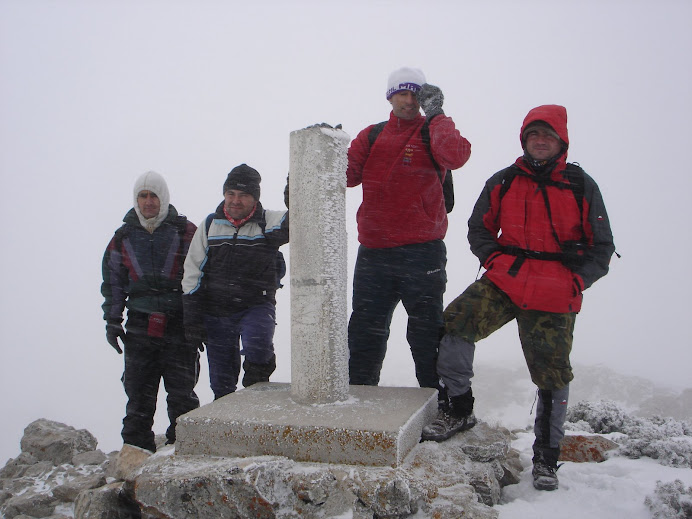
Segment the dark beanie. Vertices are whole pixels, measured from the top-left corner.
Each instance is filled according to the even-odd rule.
[[[256,170],[246,164],[241,164],[231,170],[223,186],[223,191],[224,195],[228,190],[237,190],[245,192],[252,195],[258,201],[260,197],[260,188],[261,176]]]

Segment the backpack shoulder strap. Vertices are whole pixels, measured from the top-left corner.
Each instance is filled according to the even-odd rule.
[[[373,125],[371,129],[368,134],[368,141],[371,148],[377,138],[384,128],[388,121],[383,121],[374,125]]]
[[[442,170],[434,158],[431,150],[430,139],[429,121],[427,119],[421,128],[421,139],[428,152],[431,161],[436,171],[443,188],[443,193],[446,212],[450,213],[454,206],[454,194],[452,174],[452,170],[446,170],[443,180],[443,174]]]
[[[205,221],[205,231],[207,235],[207,236],[215,215],[215,213],[212,213],[208,215]]]
[[[585,186],[585,180],[584,171],[578,163],[568,163],[564,171],[565,176],[569,181],[569,187],[573,193],[576,201],[578,205],[580,214],[583,213],[583,205]]]
[[[262,233],[262,234],[266,236],[266,210],[263,210],[261,219],[258,223],[261,229]]]
[[[514,164],[506,168],[503,173],[499,195],[500,202],[504,196],[509,189],[514,179],[521,171]]]
[[[421,128],[421,138],[436,171],[441,182],[443,182],[442,177],[442,173],[441,169],[435,160],[431,151],[430,138],[429,122],[427,119]]]
[[[569,188],[573,193],[581,214],[583,210],[583,204],[585,184],[584,170],[580,167],[578,163],[567,163],[566,167],[563,173],[570,183],[565,187],[563,183],[552,183],[552,185],[556,185],[563,188]],[[510,187],[512,182],[517,175],[523,175],[528,176],[515,165],[512,165],[504,170],[500,192],[500,201]]]

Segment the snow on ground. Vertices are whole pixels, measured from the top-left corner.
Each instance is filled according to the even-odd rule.
[[[646,496],[654,496],[657,481],[665,482],[681,480],[686,488],[692,486],[692,471],[688,468],[675,468],[664,466],[651,458],[630,459],[612,454],[604,463],[564,463],[558,471],[560,488],[554,492],[538,491],[532,487],[531,467],[532,445],[534,437],[532,432],[521,432],[513,443],[513,447],[520,451],[522,463],[525,468],[520,484],[504,487],[502,496],[503,504],[497,506],[501,519],[585,519],[614,519],[618,518],[637,519],[652,519],[652,513],[645,503]],[[616,442],[618,435],[601,435]]]

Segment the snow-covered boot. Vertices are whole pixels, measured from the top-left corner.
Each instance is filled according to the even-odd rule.
[[[476,425],[477,421],[473,413],[473,405],[474,399],[470,388],[465,394],[457,396],[453,396],[449,398],[450,404],[449,409],[438,408],[438,416],[434,421],[423,428],[421,438],[424,442],[430,440],[440,442],[446,440],[459,432],[469,429]]]
[[[552,491],[557,489],[559,484],[556,473],[560,466],[556,462],[548,461],[543,455],[536,455],[533,459],[533,469],[532,473],[533,479],[533,486],[538,490]]]

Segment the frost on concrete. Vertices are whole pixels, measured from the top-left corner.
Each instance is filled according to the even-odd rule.
[[[328,403],[348,399],[347,304],[347,241],[345,221],[345,198],[348,136],[343,130],[314,126],[291,133],[290,141],[290,180],[291,304],[292,392],[296,400],[306,403]]]

